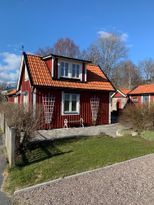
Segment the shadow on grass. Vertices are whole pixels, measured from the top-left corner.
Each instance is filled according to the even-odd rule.
[[[59,146],[68,144],[82,140],[86,140],[90,137],[82,136],[73,136],[68,138],[54,139],[50,140],[36,141],[30,142],[27,146],[26,150],[22,151],[17,157],[16,162],[16,166],[21,167],[29,165],[35,163],[40,162],[49,158],[54,157],[60,155],[62,155],[73,152],[73,150],[69,148],[67,150],[67,145],[64,152],[63,150],[59,149]]]
[[[42,141],[38,142],[33,142],[28,144],[26,150],[22,151],[20,155],[17,156],[16,165],[20,167],[28,165],[42,161],[55,156],[61,155],[72,152],[72,150],[62,151],[58,148],[58,144],[56,142],[52,141]]]

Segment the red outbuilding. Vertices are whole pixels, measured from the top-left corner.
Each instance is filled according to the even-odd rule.
[[[14,89],[10,91],[6,94],[5,95],[7,98],[8,102],[13,103],[11,102],[16,103],[17,96],[16,95],[16,91],[17,93],[16,89]]]
[[[129,93],[130,98],[133,103],[139,105],[140,105],[144,103],[154,103],[154,84],[146,84],[144,85],[140,85],[138,86]]]
[[[15,100],[13,101],[19,104],[32,105],[35,110],[36,104],[41,104],[44,111],[44,122],[43,129],[56,128],[75,126],[90,126],[94,124],[101,125],[110,123],[110,116],[111,112],[110,103],[110,96],[115,90],[112,84],[99,66],[91,64],[91,62],[83,60],[55,55],[52,54],[44,57],[28,54],[24,52],[22,56],[16,96],[13,96]],[[12,100],[8,95],[8,101]]]
[[[131,90],[124,88],[119,88],[121,89],[117,89],[115,93],[111,96],[112,100],[112,111],[116,111],[123,110],[127,104],[127,103],[129,99],[128,94]]]

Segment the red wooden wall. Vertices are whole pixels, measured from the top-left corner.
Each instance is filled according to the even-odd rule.
[[[14,103],[14,96],[12,94],[11,96],[7,96],[7,101],[10,103]]]
[[[92,125],[92,120],[90,102],[90,98],[93,96],[98,96],[100,99],[100,107],[98,115],[98,119],[96,123],[97,125],[100,124],[108,124],[109,118],[109,93],[107,92],[101,92],[101,93],[89,91],[66,91],[68,92],[80,94],[80,114],[78,115],[62,115],[61,112],[61,106],[62,90],[42,89],[37,89],[37,100],[36,100],[38,104],[42,104],[42,96],[44,96],[50,94],[54,96],[55,96],[55,104],[52,121],[51,125],[45,124],[43,126],[44,129],[53,128],[60,128],[64,126],[64,119],[66,119],[69,121],[73,121],[80,120],[80,118],[83,118],[85,127],[86,126],[88,126]]]

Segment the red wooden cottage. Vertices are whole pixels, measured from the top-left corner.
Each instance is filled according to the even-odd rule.
[[[52,54],[44,57],[28,54],[24,52],[22,56],[20,71],[18,82],[16,95],[12,95],[8,96],[8,102],[13,97],[15,102],[20,104],[31,105],[35,108],[37,104],[42,104],[44,111],[44,122],[43,129],[54,128],[58,128],[70,126],[75,126],[79,125],[90,126],[94,123],[98,125],[110,123],[110,94],[114,92],[115,90],[113,86],[99,66],[91,64],[91,62],[83,60],[65,57]]]
[[[138,86],[129,93],[130,98],[133,103],[136,104],[140,105],[144,103],[154,103],[154,84],[146,84],[144,85],[140,85]]]
[[[119,88],[121,89],[117,89],[117,91],[111,96],[112,100],[112,111],[116,111],[124,109],[129,99],[128,94],[131,90],[124,88]]]

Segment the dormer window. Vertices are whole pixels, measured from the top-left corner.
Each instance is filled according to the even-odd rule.
[[[68,63],[66,62],[61,62],[60,66],[61,70],[61,77],[69,77],[69,76],[68,73],[69,75],[68,70]]]
[[[59,78],[69,78],[82,80],[82,63],[71,62],[67,61],[59,61],[58,66],[59,64],[59,73],[58,71],[59,75],[58,74]]]
[[[80,67],[79,64],[72,64],[72,77],[75,78],[79,78],[80,71]]]

